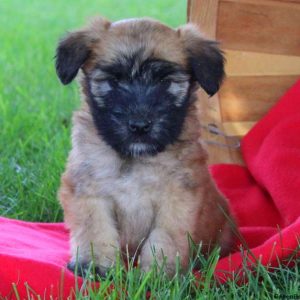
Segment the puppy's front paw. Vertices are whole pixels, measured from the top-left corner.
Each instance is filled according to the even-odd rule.
[[[101,278],[106,278],[109,270],[109,268],[94,265],[92,262],[81,262],[72,260],[67,264],[67,268],[75,274],[81,277],[85,277],[89,275],[91,275],[95,277],[99,276]]]
[[[169,235],[161,229],[156,229],[152,231],[149,237],[146,241],[142,249],[140,258],[141,268],[143,271],[147,272],[152,269],[153,264],[163,269],[166,274],[171,277],[176,273],[176,269],[177,249],[173,241]]]

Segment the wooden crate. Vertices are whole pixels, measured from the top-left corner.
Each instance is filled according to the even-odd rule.
[[[235,138],[239,139],[247,133],[250,129],[275,103],[294,82],[299,78],[300,72],[300,0],[188,0],[188,21],[197,24],[202,32],[208,37],[219,40],[227,58],[226,71],[227,77],[218,95],[208,98],[203,91],[199,91],[201,117],[203,128],[202,133],[203,139],[208,142],[208,149],[210,156],[210,163],[233,163],[244,164],[239,149],[233,147],[236,142]],[[229,137],[220,136],[209,132],[207,128],[208,124],[214,124]],[[222,147],[223,143],[229,147]]]

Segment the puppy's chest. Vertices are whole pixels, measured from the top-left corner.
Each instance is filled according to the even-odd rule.
[[[170,205],[174,197],[177,198],[182,188],[183,178],[189,177],[187,169],[183,168],[178,161],[172,159],[172,163],[165,164],[161,163],[130,163],[122,165],[120,169],[112,169],[106,172],[102,169],[102,175],[98,177],[97,181],[98,191],[102,197],[110,199],[113,203],[115,220],[120,234],[122,248],[127,244],[134,249],[144,240],[147,238],[152,228],[155,224],[157,213],[164,204]]]
[[[134,210],[135,208],[155,206],[159,203],[158,199],[163,196],[164,191],[170,183],[174,184],[176,180],[170,173],[173,173],[167,168],[159,165],[155,165],[140,163],[128,163],[121,166],[119,170],[111,172],[111,174],[105,173],[107,175],[97,179],[100,192],[104,197],[106,195],[115,200],[117,206],[123,207],[123,210],[130,211]]]
[[[146,166],[126,166],[121,172],[121,176],[115,180],[115,188],[112,194],[115,204],[116,211],[115,212],[121,238],[121,243],[124,247],[127,243],[129,246],[136,247],[143,240],[147,238],[154,222],[155,222],[155,217],[158,206],[159,197],[164,195],[159,195],[159,191],[163,193],[160,180],[160,174],[156,173],[154,168]]]

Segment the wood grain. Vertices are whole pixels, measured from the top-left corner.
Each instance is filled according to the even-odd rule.
[[[229,153],[231,162],[232,163],[240,165],[245,165],[245,163],[241,152],[240,149],[230,149]]]
[[[238,50],[269,53],[300,56],[300,8],[299,4],[291,2],[280,2],[281,6],[275,5],[277,1],[220,1],[217,28],[217,37],[221,42],[225,49]],[[266,7],[265,3],[269,3]]]
[[[190,6],[189,11],[189,21],[196,24],[203,33],[208,37],[215,40],[216,34],[216,29],[219,0],[190,0],[189,3]],[[201,123],[204,127],[210,124],[214,124],[222,131],[223,131],[220,107],[218,95],[209,98],[205,92],[201,89],[198,94],[199,102],[198,108],[200,116]],[[228,149],[223,147],[218,146],[218,144],[226,144],[226,140],[224,137],[212,134],[206,130],[202,130],[201,133],[202,139],[211,143],[207,145],[207,150],[209,154],[209,164],[219,162],[231,162],[230,154]]]
[[[257,123],[253,122],[247,122],[244,121],[240,122],[224,122],[223,125],[224,130],[227,136],[236,136],[241,137],[247,134],[252,127]]]
[[[191,0],[187,0],[187,21],[190,22],[191,7]]]
[[[220,99],[223,122],[242,121],[257,121],[268,112],[268,111],[298,78],[298,76],[251,76],[247,77],[229,77],[226,79],[220,92]]]
[[[204,33],[209,37],[214,39],[216,37],[217,19],[219,0],[191,0],[189,1],[190,5],[189,11],[190,13],[189,18],[189,22],[195,23],[203,33]]]
[[[296,56],[272,54],[253,52],[243,51],[229,50],[225,50],[227,60],[226,69],[226,74],[229,76],[251,76],[256,75],[261,76],[280,75],[278,76],[289,75],[300,75],[300,56]]]
[[[300,0],[222,0],[220,1],[227,2],[233,2],[253,4],[258,4],[266,6],[274,6],[283,7],[290,6],[295,7],[294,4],[299,4],[300,2]]]

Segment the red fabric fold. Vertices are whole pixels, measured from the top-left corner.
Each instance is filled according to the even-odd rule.
[[[300,102],[300,81],[298,81],[282,98],[272,110],[249,132],[242,142],[242,151],[247,167],[243,167],[235,165],[215,165],[211,167],[211,172],[219,189],[229,201],[232,213],[236,220],[242,237],[251,252],[245,249],[243,254],[249,257],[248,264],[251,269],[251,263],[260,260],[263,264],[276,266],[279,261],[284,262],[297,249],[300,232]],[[27,298],[27,292],[34,294],[31,289],[46,299],[51,297],[65,299],[74,292],[75,283],[76,279],[72,273],[65,269],[69,256],[68,232],[65,228],[63,223],[54,224],[32,223],[0,218],[0,297],[8,296],[13,298],[13,284],[16,284],[20,298]],[[245,260],[241,251],[221,259],[218,263],[215,274],[220,280],[225,280],[230,272],[238,272]],[[82,282],[80,278],[76,280],[79,287]],[[26,288],[27,283],[31,288]]]
[[[0,218],[0,296],[10,299],[16,299],[16,295],[13,289],[13,285],[15,284],[21,299],[27,298],[27,293],[35,298],[35,293],[41,295],[42,299],[50,299],[50,297],[65,299],[70,295],[74,295],[76,282],[79,286],[83,281],[79,278],[75,279],[74,275],[69,271],[65,267],[69,257],[68,232],[65,228],[63,223],[35,223],[13,220],[4,218]]]
[[[278,266],[278,261],[285,262],[297,247],[300,233],[300,79],[280,100],[263,119],[259,121],[245,137],[242,141],[242,153],[247,167],[232,165],[215,165],[211,167],[211,172],[218,187],[230,202],[232,212],[236,219],[241,234],[251,251],[252,261],[260,259],[264,265]],[[221,276],[221,270],[237,272],[242,263],[241,253],[235,253],[229,257],[221,259],[217,266],[217,276]]]

